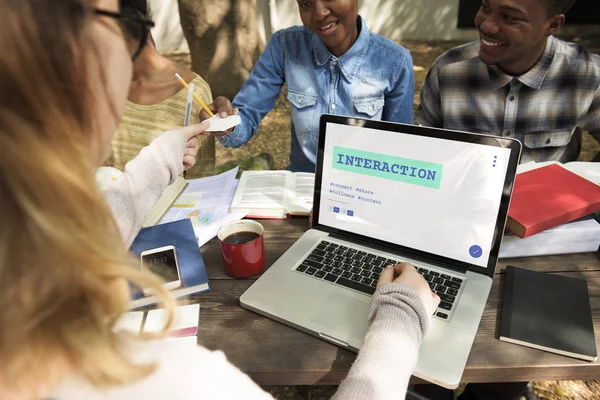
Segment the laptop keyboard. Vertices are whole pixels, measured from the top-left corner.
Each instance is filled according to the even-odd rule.
[[[375,292],[379,276],[387,265],[396,265],[402,261],[395,259],[391,259],[326,241],[321,241],[317,246],[301,263],[296,269],[296,271],[352,289],[371,295]],[[440,297],[441,301],[435,316],[444,320],[448,319],[462,284],[463,279],[421,267],[415,266],[416,270],[421,273],[432,289]]]

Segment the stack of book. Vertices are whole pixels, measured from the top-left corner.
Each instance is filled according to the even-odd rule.
[[[553,162],[541,164],[529,163],[521,166],[523,170],[516,178],[506,226],[512,234],[505,235],[499,254],[500,258],[573,253],[598,251],[600,243],[600,186],[597,184],[600,164],[592,163],[568,163],[564,165]]]

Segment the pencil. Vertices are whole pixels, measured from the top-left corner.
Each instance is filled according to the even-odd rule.
[[[214,116],[214,115],[204,102],[194,93],[193,95],[196,100],[209,115],[210,117]],[[175,75],[176,77],[184,87],[185,88],[189,90],[189,86],[188,85],[181,77],[177,72]]]

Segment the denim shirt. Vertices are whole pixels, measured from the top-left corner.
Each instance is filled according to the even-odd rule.
[[[352,47],[343,55],[338,58],[331,54],[322,41],[304,26],[291,27],[274,33],[247,80],[232,102],[239,110],[242,121],[230,134],[219,138],[224,147],[238,147],[249,141],[256,132],[262,119],[274,106],[282,87],[286,82],[288,91],[287,97],[291,105],[292,137],[289,169],[293,171],[314,172],[315,166],[320,114],[327,113],[406,123],[413,123],[414,78],[412,60],[408,51],[392,41],[369,31],[364,20],[360,16],[358,20],[359,35]]]

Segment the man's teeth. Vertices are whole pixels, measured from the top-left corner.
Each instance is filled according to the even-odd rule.
[[[503,43],[496,43],[490,42],[482,38],[482,42],[487,46],[495,47],[503,45]]]
[[[326,30],[334,26],[335,24],[336,23],[332,23],[328,25],[319,29],[323,30]]]

